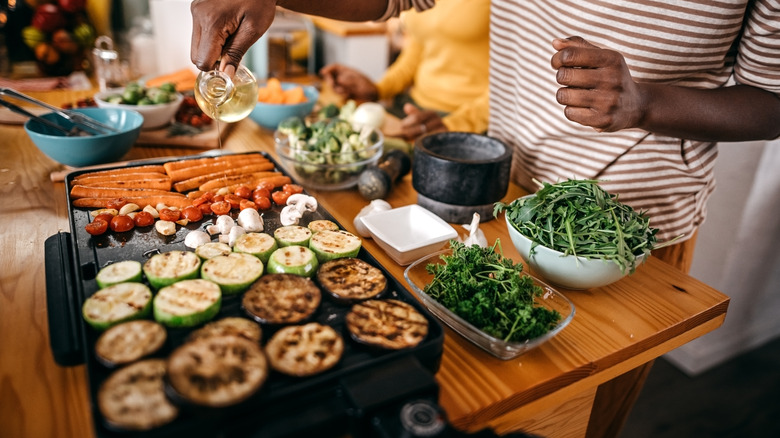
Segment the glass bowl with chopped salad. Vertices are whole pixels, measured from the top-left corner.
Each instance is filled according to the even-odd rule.
[[[318,190],[342,190],[355,186],[362,171],[368,167],[377,163],[383,154],[384,138],[378,128],[356,128],[349,122],[338,117],[312,121],[297,117],[292,117],[280,123],[275,133],[275,150],[281,164],[292,178],[305,187]]]
[[[554,184],[543,183],[536,193],[519,198],[508,204],[497,203],[494,212],[496,216],[503,212],[510,237],[515,247],[534,273],[555,286],[576,290],[582,290],[606,286],[617,281],[630,274],[650,255],[650,251],[658,246],[655,236],[657,229],[651,228],[646,214],[618,201],[616,197],[599,186],[597,180],[568,180]]]
[[[405,269],[404,276],[412,291],[433,315],[466,339],[497,358],[507,360],[515,358],[547,342],[563,330],[573,319],[575,312],[574,304],[562,294],[539,279],[523,271],[523,265],[503,256],[500,239],[491,246],[467,245],[451,239],[449,248],[426,256],[414,262]]]

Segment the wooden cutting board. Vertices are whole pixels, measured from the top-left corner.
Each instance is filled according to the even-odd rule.
[[[176,146],[208,149],[219,148],[219,138],[223,140],[232,128],[234,124],[230,123],[219,123],[219,130],[215,121],[208,128],[196,134],[180,134],[181,130],[176,128],[179,125],[171,125],[157,129],[146,130],[142,130],[135,145],[144,146]]]

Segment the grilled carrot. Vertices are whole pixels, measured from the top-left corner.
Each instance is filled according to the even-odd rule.
[[[253,182],[259,179],[268,178],[275,178],[284,176],[279,172],[260,172],[246,175],[234,175],[222,178],[211,180],[199,186],[199,190],[203,191],[207,191],[240,184],[245,184],[249,185],[254,184]]]
[[[176,182],[173,186],[176,191],[183,192],[195,189],[206,182],[235,175],[241,175],[273,170],[274,166],[273,162],[267,161],[269,162],[255,164],[227,169],[222,171],[201,175],[182,181]]]
[[[138,204],[142,209],[148,205],[155,207],[159,204],[164,204],[170,207],[176,207],[180,209],[190,206],[192,201],[186,197],[166,195],[154,195],[150,196],[124,197],[128,202]],[[89,197],[87,198],[81,198],[73,200],[73,206],[80,208],[107,208],[109,202],[113,198],[101,198]]]
[[[97,187],[76,185],[71,187],[70,196],[75,199],[82,198],[123,198],[153,196],[169,196],[187,199],[185,195],[165,190],[149,189],[110,188],[106,187]]]

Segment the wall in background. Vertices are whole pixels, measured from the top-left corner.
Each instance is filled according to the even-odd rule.
[[[724,143],[719,146],[719,157],[715,169],[717,187],[708,204],[708,218],[700,229],[691,275],[709,285],[730,296],[731,300],[725,321],[722,327],[669,353],[665,357],[686,373],[694,375],[780,336],[780,257],[777,246],[780,239],[780,139],[770,142]]]

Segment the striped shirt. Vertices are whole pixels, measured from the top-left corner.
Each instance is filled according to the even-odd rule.
[[[689,236],[705,220],[707,199],[715,188],[713,169],[717,153],[716,144],[661,136],[637,129],[628,129],[613,133],[603,133],[567,120],[555,98],[559,85],[550,64],[554,50],[551,45],[552,39],[578,35],[598,46],[616,50],[624,56],[634,80],[706,89],[722,87],[733,77],[736,82],[780,93],[780,0],[556,0],[492,0],[490,30],[490,95],[489,134],[514,146],[512,174],[514,181],[529,191],[537,190],[533,179],[551,183],[571,178],[596,178],[606,190],[619,196],[620,201],[648,214],[652,227],[659,228],[658,239],[664,241],[682,234]],[[413,6],[418,9],[429,7],[433,0],[390,0],[389,12]]]

